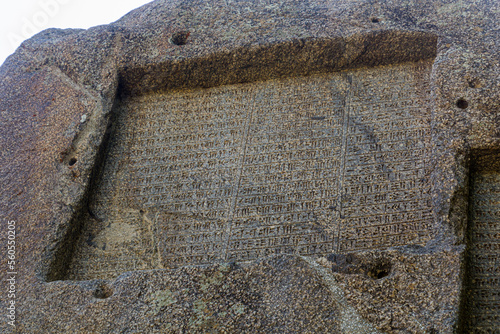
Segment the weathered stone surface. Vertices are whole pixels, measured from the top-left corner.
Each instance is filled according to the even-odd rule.
[[[10,271],[7,251],[0,258],[2,277],[2,311],[15,299],[17,327],[1,322],[0,331],[26,333],[162,333],[166,332],[409,333],[495,332],[500,326],[500,300],[498,190],[500,170],[498,1],[485,1],[238,1],[153,1],[110,25],[84,30],[47,30],[24,42],[0,69],[0,159],[2,249],[8,250],[8,222],[16,221],[16,263]],[[8,276],[16,276],[16,298],[8,297]]]
[[[411,244],[424,244],[436,234],[431,218],[429,175],[430,125],[429,79],[431,67],[429,61],[409,64],[271,81],[125,98],[116,103],[114,126],[102,172],[90,190],[88,209],[81,219],[84,226],[68,275],[73,279],[112,278],[127,270],[177,267],[181,265],[252,260],[277,253],[317,255]]]

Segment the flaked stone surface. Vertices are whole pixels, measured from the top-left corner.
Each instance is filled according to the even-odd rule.
[[[439,252],[430,252],[423,247],[413,246],[383,251],[368,251],[353,253],[330,255],[322,264],[333,271],[335,278],[345,292],[346,300],[360,313],[358,314],[384,332],[442,333],[454,332],[455,325],[449,314],[456,307],[455,302],[457,295],[456,287],[450,283],[450,279],[459,276],[461,259],[456,248],[445,249]]]
[[[320,275],[306,261],[290,256],[281,256],[260,261],[247,267],[230,264],[211,266],[205,268],[185,267],[175,271],[142,271],[129,275],[125,274],[113,282],[97,280],[76,284],[69,281],[59,281],[48,283],[51,287],[43,306],[53,308],[53,320],[27,324],[21,328],[22,332],[64,332],[71,333],[117,332],[118,327],[121,332],[176,333],[182,332],[197,333],[253,333],[262,331],[272,333],[295,332],[340,332],[343,305],[339,305]],[[76,294],[82,308],[64,311]],[[35,318],[42,316],[39,309],[31,308],[23,312]],[[303,314],[311,314],[307,319]],[[98,322],[91,319],[104,319]],[[124,307],[128,308],[127,312],[123,312]]]
[[[498,1],[277,1],[155,1],[132,12],[113,24],[84,30],[47,30],[27,41],[0,67],[1,227],[6,232],[8,221],[16,221],[16,329],[1,321],[0,332],[39,333],[159,333],[170,332],[411,333],[494,332],[499,328],[498,217],[499,82]],[[7,308],[7,253],[2,250],[2,311]],[[0,244],[7,245],[7,233],[1,233]]]

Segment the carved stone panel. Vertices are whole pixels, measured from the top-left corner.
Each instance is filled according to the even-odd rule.
[[[468,232],[469,242],[466,294],[467,311],[464,319],[468,331],[475,333],[491,333],[497,331],[500,326],[500,155],[496,152],[487,152],[476,157],[474,163],[471,183],[469,228]]]
[[[129,270],[176,267],[181,265],[250,260],[272,254],[324,255],[412,244],[425,244],[434,234],[431,216],[428,160],[430,147],[429,61],[388,66],[203,89],[182,90],[138,96],[125,96],[116,104],[114,126],[103,167],[91,190],[88,212],[84,215],[83,230],[68,274],[68,279],[110,278]]]

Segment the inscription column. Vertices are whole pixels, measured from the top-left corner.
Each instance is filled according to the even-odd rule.
[[[252,121],[249,129],[238,194],[232,219],[227,260],[246,260],[279,253],[295,253],[304,255],[323,254],[330,252],[335,248],[338,221],[334,209],[337,198],[338,181],[340,172],[340,154],[345,87],[340,75],[330,75],[313,78],[301,78],[298,84],[290,79],[268,82],[256,96]]]
[[[491,165],[482,170],[478,170],[473,174],[471,191],[470,212],[468,231],[468,270],[467,299],[466,324],[466,332],[477,333],[490,333],[497,332],[500,327],[500,168],[499,164],[500,156],[498,153],[493,155],[488,154],[480,158],[484,165]]]
[[[376,249],[393,246],[420,243],[428,239],[432,230],[429,197],[430,186],[427,181],[429,171],[426,166],[426,160],[429,155],[430,118],[428,86],[430,70],[430,64],[423,63],[416,65],[406,64],[352,72],[351,92],[348,97],[348,109],[344,175],[341,200],[342,222],[340,233],[340,252],[365,249]]]
[[[125,189],[121,189],[121,197],[126,201],[132,199],[136,206],[141,205],[148,212],[155,227],[163,264],[166,268],[188,263],[212,263],[217,260],[223,259],[229,213],[237,182],[241,157],[243,137],[248,115],[248,106],[245,87],[234,88],[227,87],[166,94],[151,101],[146,101],[147,97],[141,97],[144,101],[135,102],[134,105],[143,107],[136,110],[129,110],[127,121],[134,139],[129,160],[125,168],[129,168],[130,179]]]

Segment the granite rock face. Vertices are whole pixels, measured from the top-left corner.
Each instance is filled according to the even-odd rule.
[[[0,69],[0,180],[2,309],[5,313],[0,332],[47,333],[491,333],[500,329],[500,135],[499,2],[491,0],[475,1],[157,1],[139,8],[114,23],[85,30],[47,30],[24,42]]]

